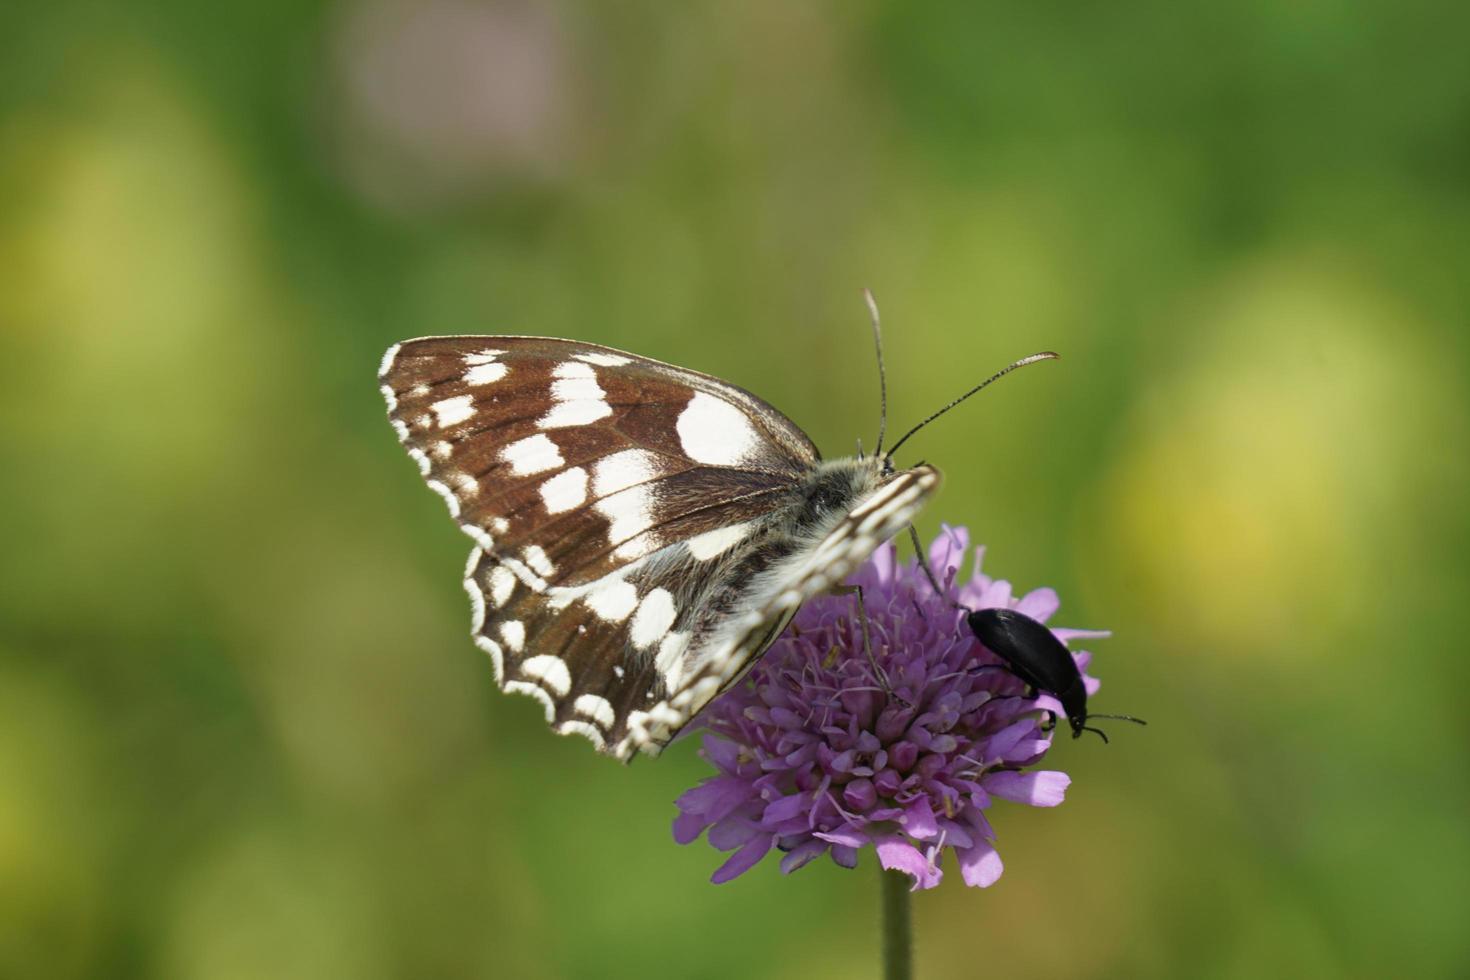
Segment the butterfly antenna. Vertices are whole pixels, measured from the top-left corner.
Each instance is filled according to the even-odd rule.
[[[886,430],[886,377],[884,364],[879,311],[875,300],[870,290],[864,287],[863,294],[870,313],[880,382],[880,422],[876,446],[874,452],[875,457],[881,457]]]
[[[1060,355],[1050,351],[1042,351],[1015,361],[969,390],[920,422],[898,439],[886,455],[890,459],[903,443],[924,427],[997,380],[1017,369],[1042,360],[1059,359]]]

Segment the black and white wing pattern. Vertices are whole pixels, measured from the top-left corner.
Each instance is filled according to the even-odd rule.
[[[396,344],[384,357],[379,377],[393,426],[423,475],[474,544],[465,572],[476,643],[490,655],[501,687],[540,699],[555,731],[585,735],[603,751],[625,760],[638,751],[656,754],[703,705],[742,674],[806,598],[842,581],[877,545],[904,527],[940,483],[937,471],[924,466],[894,472],[875,458],[824,462],[803,432],[769,404],[717,378],[591,344],[533,337],[431,337]]]

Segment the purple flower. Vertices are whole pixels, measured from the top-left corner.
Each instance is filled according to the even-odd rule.
[[[995,797],[1036,806],[1057,806],[1071,780],[1062,772],[1034,769],[1051,745],[1045,711],[1062,712],[1053,698],[1024,699],[1022,683],[1006,670],[977,668],[1001,663],[967,630],[955,601],[973,609],[1005,606],[1044,622],[1059,606],[1053,589],[1037,589],[1016,600],[1009,583],[980,574],[983,548],[977,549],[975,571],[967,583],[956,582],[969,539],[964,528],[945,528],[930,548],[929,563],[947,594],[937,597],[915,560],[899,565],[893,543],[882,546],[848,581],[863,587],[871,650],[884,676],[877,676],[865,651],[855,595],[821,595],[808,601],[742,684],[710,703],[697,722],[707,728],[701,753],[719,772],[679,797],[672,833],[681,845],[706,832],[713,847],[733,853],[711,878],[716,884],[731,880],[757,864],[774,847],[784,852],[779,867],[786,874],[827,853],[839,866],[854,867],[861,847],[873,845],[881,866],[911,875],[915,889],[938,885],[945,848],[954,850],[965,883],[983,887],[995,883],[1003,869],[985,811]],[[1107,633],[1056,629],[1058,638],[1099,637]],[[1077,663],[1085,669],[1090,655],[1078,652]],[[1089,695],[1099,685],[1086,677]]]

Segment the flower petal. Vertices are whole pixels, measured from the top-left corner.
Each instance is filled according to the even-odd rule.
[[[941,526],[941,531],[930,547],[928,556],[929,566],[942,584],[949,584],[963,562],[965,552],[968,548],[968,530],[962,527],[952,527],[946,524]]]
[[[891,541],[878,547],[873,553],[868,564],[864,566],[864,570],[871,570],[875,584],[881,586],[890,584],[894,581],[897,562],[897,548],[895,543]]]
[[[988,887],[1000,878],[1003,870],[1003,865],[998,853],[989,843],[982,841],[969,848],[957,851],[962,878],[971,887]]]
[[[855,848],[863,846],[872,842],[870,836],[864,831],[851,825],[843,825],[827,831],[816,832],[813,836],[836,845]]]
[[[767,834],[763,834],[748,841],[715,871],[710,880],[715,884],[721,884],[729,881],[749,870],[762,859],[774,844],[774,836]]]
[[[906,805],[901,822],[906,832],[916,840],[930,840],[938,836],[939,826],[933,809],[927,797],[921,795]]]
[[[707,824],[715,823],[723,819],[742,804],[756,796],[756,789],[744,780],[733,776],[719,776],[707,780],[682,794],[674,803],[682,813],[702,816]]]
[[[673,821],[672,830],[676,843],[686,845],[696,840],[709,824],[701,814],[685,812],[678,815]]]
[[[701,743],[701,754],[713,765],[729,774],[733,775],[738,767],[741,746],[732,740],[712,733],[707,733]]]
[[[1034,771],[1026,772],[1002,771],[988,774],[982,779],[983,786],[993,795],[1016,802],[1036,806],[1055,806],[1062,803],[1071,778],[1065,773],[1056,771]]]
[[[1030,735],[1036,730],[1036,720],[1032,718],[1024,718],[1011,724],[989,738],[986,748],[989,757],[986,761],[1002,758],[1015,747],[1018,742]]]
[[[772,825],[780,823],[807,812],[811,808],[813,800],[804,794],[792,794],[783,797],[767,805],[762,816],[763,824]]]
[[[788,874],[815,859],[828,851],[829,846],[826,842],[818,840],[808,840],[785,854],[780,861],[780,870],[782,874]]]
[[[1033,619],[1044,622],[1058,610],[1060,603],[1057,593],[1052,588],[1039,588],[1028,593],[1019,600],[1014,607],[1016,611]]]
[[[877,840],[876,849],[880,864],[884,869],[901,871],[914,879],[911,891],[935,887],[942,878],[942,872],[928,861],[918,849],[898,835],[891,835]]]
[[[1095,630],[1060,628],[1054,628],[1052,632],[1065,643],[1073,639],[1111,638],[1113,632],[1106,630]]]

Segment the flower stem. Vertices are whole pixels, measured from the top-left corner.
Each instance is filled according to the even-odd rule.
[[[910,878],[902,872],[887,870],[880,872],[881,880],[883,977],[887,980],[912,980],[912,949],[910,893]]]

